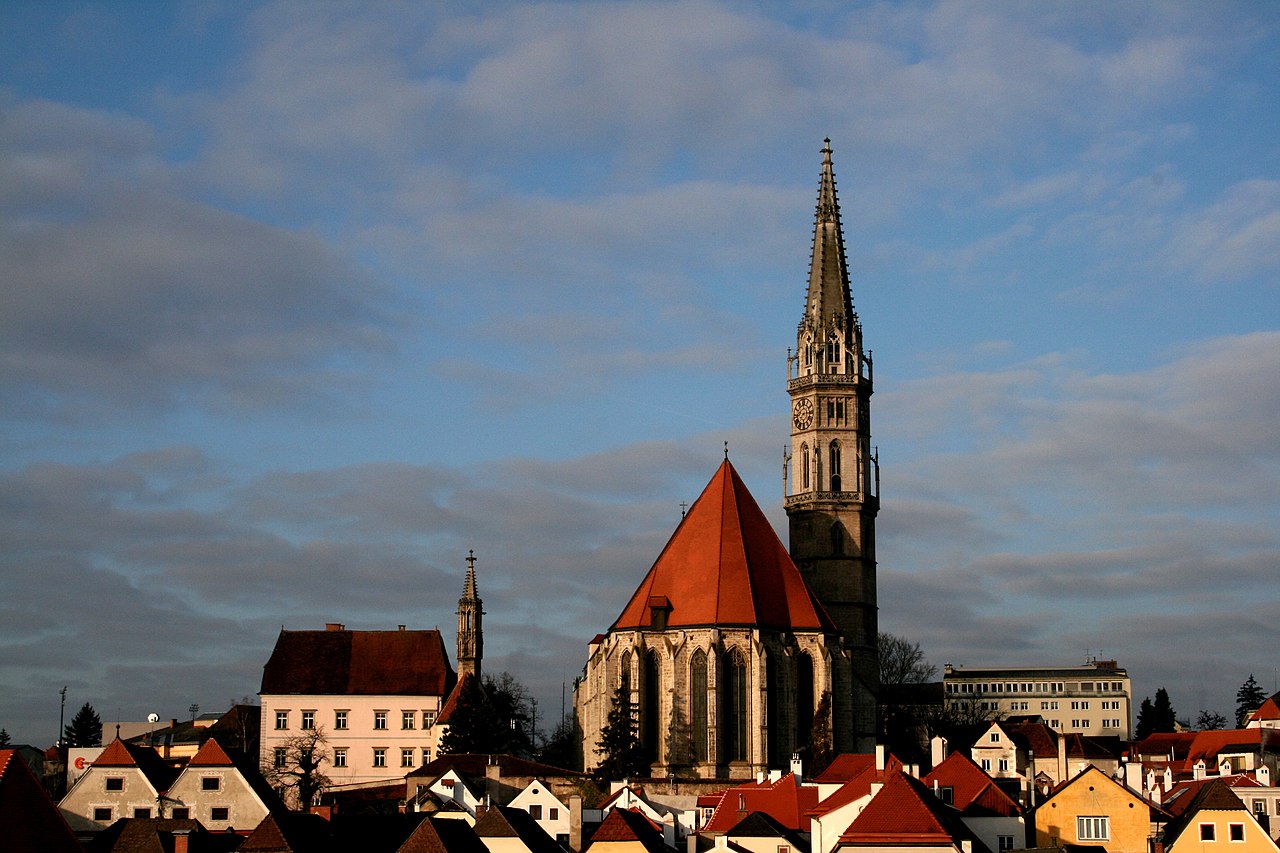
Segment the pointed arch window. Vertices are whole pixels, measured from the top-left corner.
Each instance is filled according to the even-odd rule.
[[[731,649],[723,655],[719,715],[723,737],[723,760],[727,762],[747,760],[748,714],[747,695],[747,667],[741,652],[737,649]]]
[[[814,671],[813,660],[809,654],[802,652],[796,656],[796,699],[795,744],[799,747],[809,743],[811,739],[814,713]]]
[[[829,463],[831,491],[836,492],[841,491],[841,450],[839,440],[833,440],[829,446]]]
[[[826,355],[827,364],[831,369],[839,364],[840,354],[840,345],[838,339],[833,336],[827,340]]]
[[[630,673],[631,669],[631,653],[628,651],[622,655],[620,663],[620,686],[624,692],[629,692],[631,683]]]
[[[699,763],[706,762],[708,758],[708,689],[707,656],[703,650],[699,649],[693,653],[690,666],[690,726],[693,760]]]
[[[641,731],[643,753],[645,760],[651,763],[658,759],[659,721],[660,666],[657,653],[651,649],[644,657],[644,674]]]
[[[802,443],[801,447],[802,467],[802,490],[807,491],[810,487],[810,473],[811,469],[809,453],[809,449],[807,443]]]

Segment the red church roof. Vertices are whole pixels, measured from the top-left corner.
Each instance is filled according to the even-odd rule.
[[[653,610],[665,610],[665,626],[735,625],[835,631],[835,627],[732,465],[726,459],[689,511],[610,630],[646,628],[654,625]]]

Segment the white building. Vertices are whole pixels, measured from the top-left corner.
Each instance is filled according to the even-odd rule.
[[[1097,661],[1074,667],[965,667],[946,665],[943,678],[946,704],[967,703],[976,711],[990,713],[993,719],[1026,716],[1039,716],[1058,733],[1077,733],[1091,737],[1108,736],[1129,739],[1132,715],[1131,682],[1127,672],[1113,660]]]

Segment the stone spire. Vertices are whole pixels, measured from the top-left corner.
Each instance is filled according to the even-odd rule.
[[[476,580],[474,551],[472,549],[467,556],[468,567],[462,596],[458,601],[457,648],[457,660],[459,681],[467,673],[479,678],[481,675],[481,667],[483,647],[482,619],[484,614],[482,601],[478,595]]]
[[[807,331],[811,340],[822,341],[828,336],[824,332],[836,331],[846,346],[854,342],[856,321],[851,295],[833,166],[830,139],[826,139],[821,153],[823,157],[818,195],[813,243],[805,313],[801,325],[802,330]]]

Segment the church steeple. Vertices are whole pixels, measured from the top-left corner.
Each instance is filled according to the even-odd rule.
[[[483,643],[482,619],[484,614],[482,602],[477,592],[474,550],[468,552],[467,561],[468,565],[463,593],[458,603],[457,652],[458,675],[460,680],[464,674],[469,673],[479,678],[481,674]]]
[[[787,456],[785,508],[789,518],[791,556],[845,637],[855,669],[863,683],[873,688],[877,680],[875,649],[877,632],[875,518],[878,511],[878,472],[870,441],[869,403],[872,392],[872,363],[863,351],[861,326],[853,305],[829,138],[823,148],[811,260],[803,315],[798,325],[796,351],[788,356],[788,388],[792,409],[791,445]]]

